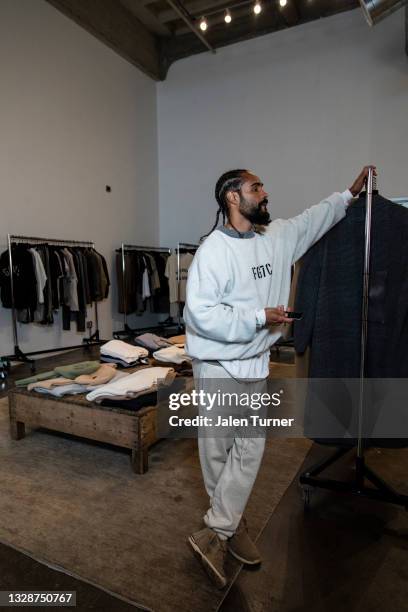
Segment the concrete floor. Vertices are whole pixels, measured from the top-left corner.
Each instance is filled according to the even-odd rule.
[[[384,612],[402,612],[408,609],[408,515],[405,509],[393,505],[316,489],[311,498],[310,510],[305,513],[301,489],[296,478],[285,494],[258,541],[264,561],[259,569],[242,571],[220,608],[220,612],[330,612]],[[370,449],[366,454],[367,462],[385,481],[394,485],[399,492],[407,494],[408,454],[406,450],[384,450]],[[352,453],[340,461],[327,472],[331,477],[346,481],[352,479],[354,462]],[[314,444],[299,473],[324,457],[332,450]]]
[[[77,605],[75,610],[82,611],[94,610],[98,612],[129,612],[141,609],[120,600],[93,586],[50,568],[13,549],[0,544],[0,591],[32,590],[49,591],[76,591]],[[51,610],[62,609],[52,607],[42,608],[36,607],[35,610]],[[15,608],[2,607],[1,610],[10,610]]]

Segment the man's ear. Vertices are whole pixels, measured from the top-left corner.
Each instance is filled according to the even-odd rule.
[[[238,205],[240,202],[240,197],[238,192],[236,191],[232,191],[232,190],[226,192],[226,200],[228,203],[229,204],[234,205]]]

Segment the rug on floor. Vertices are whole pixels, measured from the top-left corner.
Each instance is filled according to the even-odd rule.
[[[207,504],[207,497],[202,483],[196,440],[162,440],[152,448],[149,455],[149,471],[143,475],[136,475],[131,471],[128,451],[40,430],[27,432],[27,436],[21,441],[11,441],[8,431],[8,403],[0,399],[0,538],[2,542],[16,547],[44,562],[62,567],[67,571],[156,612],[181,611],[209,612],[217,608],[223,593],[213,587],[186,543],[187,536],[202,527],[202,516]],[[268,439],[262,466],[247,509],[252,537],[258,536],[290,484],[310,447],[310,442],[303,439]]]

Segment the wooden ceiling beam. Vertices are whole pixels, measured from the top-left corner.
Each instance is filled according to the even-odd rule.
[[[46,0],[50,4],[63,13],[155,80],[163,79],[159,54],[159,48],[156,37],[126,8],[116,0]]]
[[[148,5],[144,5],[138,0],[120,0],[121,4],[125,6],[136,18],[152,32],[160,36],[170,36],[171,32],[167,26],[161,23],[159,19],[155,15],[148,7]]]
[[[212,53],[216,52],[212,45],[208,41],[200,30],[188,16],[185,11],[183,5],[177,0],[166,0],[167,2],[174,10],[185,23],[188,27],[195,35]]]

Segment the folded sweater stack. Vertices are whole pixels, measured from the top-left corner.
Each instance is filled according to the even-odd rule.
[[[100,366],[98,370],[93,375],[83,375],[79,376],[73,380],[65,377],[53,378],[34,382],[28,385],[27,389],[30,391],[33,390],[40,393],[49,394],[55,397],[61,397],[65,395],[74,395],[88,392],[104,386],[109,382],[113,382],[128,374],[116,371],[116,365],[111,365],[105,364]]]
[[[183,345],[172,345],[172,346],[165,348],[159,350],[153,353],[153,356],[156,361],[167,363],[180,364],[186,362],[191,364],[191,359],[186,353]]]
[[[163,380],[165,384],[169,383],[175,378],[175,373],[173,369],[168,367],[152,367],[142,369],[130,374],[124,378],[103,386],[92,391],[86,396],[87,400],[99,403],[104,399],[121,399],[125,400],[137,397],[143,394],[149,393],[156,390],[158,381]]]
[[[115,363],[124,367],[131,367],[140,363],[146,363],[146,359],[148,356],[148,350],[142,347],[132,345],[120,340],[111,340],[100,347],[100,351],[101,361],[108,363]]]
[[[151,351],[152,351],[171,346],[172,343],[168,340],[157,335],[152,333],[145,333],[135,337],[134,342],[138,345],[143,347]]]
[[[168,339],[169,343],[175,345],[182,345],[184,346],[186,341],[186,337],[184,333],[183,335],[179,335],[170,337]]]
[[[26,378],[14,381],[17,387],[26,387],[32,383],[39,381],[50,379],[58,377],[63,377],[72,380],[81,375],[93,375],[101,366],[100,361],[84,361],[64,366],[58,366],[53,370],[45,372]]]

